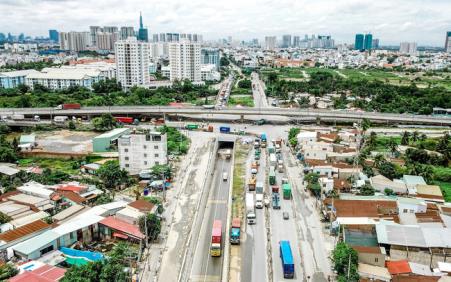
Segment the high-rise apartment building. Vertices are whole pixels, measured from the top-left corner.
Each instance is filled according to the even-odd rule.
[[[368,50],[368,51],[372,49],[373,49],[373,48],[372,44],[373,40],[372,34],[366,34],[364,40],[364,50]]]
[[[372,41],[372,45],[373,49],[378,49],[379,47],[379,39],[373,39]]]
[[[192,42],[185,40],[178,42],[169,43],[169,59],[170,63],[171,71],[170,77],[171,81],[179,80],[180,81],[187,79],[193,82],[201,82],[201,47],[199,43]]]
[[[76,52],[82,51],[87,49],[88,46],[90,46],[91,37],[89,32],[76,32],[72,31],[70,32],[60,32],[59,35],[59,39],[60,47],[62,50],[66,50]]]
[[[400,45],[400,53],[414,55],[416,55],[417,51],[417,43],[415,42],[401,42]]]
[[[106,32],[101,32],[96,34],[97,49],[100,50],[109,51],[113,51],[115,42],[118,41],[118,33],[116,32],[112,33]]]
[[[60,42],[59,41],[58,31],[56,30],[49,30],[49,39],[56,43]]]
[[[118,27],[114,26],[104,26],[102,30],[103,32],[110,33],[117,33],[118,31]]]
[[[134,27],[128,27],[124,26],[120,28],[120,40],[125,40],[129,38],[130,37],[135,37],[135,34]]]
[[[293,47],[299,47],[300,45],[300,36],[294,36],[293,39]]]
[[[268,50],[274,50],[276,46],[276,36],[266,36],[265,39],[265,49]]]
[[[123,88],[128,89],[134,86],[148,86],[150,82],[148,67],[149,67],[149,44],[145,42],[139,41],[133,37],[129,37],[128,39],[115,42],[115,49],[117,73],[117,78],[119,82],[121,82]]]
[[[90,26],[90,34],[91,42],[92,46],[97,46],[96,37],[97,33],[101,32],[103,31],[101,27],[99,26]]]
[[[354,46],[355,50],[364,50],[364,36],[365,38],[364,34],[356,34],[355,38],[355,42]]]
[[[142,14],[140,12],[140,26],[138,32],[138,40],[146,42],[148,42],[148,29],[143,26]]]
[[[286,48],[291,47],[292,43],[292,40],[291,35],[283,35],[282,39],[282,43],[281,47],[284,48]]]
[[[220,58],[219,49],[211,48],[206,48],[201,50],[201,64],[209,65],[207,64],[215,65],[215,69],[218,70],[219,70],[220,64]]]
[[[451,31],[448,31],[446,35],[445,47],[445,51],[451,53]]]

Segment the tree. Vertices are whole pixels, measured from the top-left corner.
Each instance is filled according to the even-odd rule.
[[[111,160],[104,163],[97,171],[97,175],[102,181],[106,189],[114,190],[125,184],[129,184],[130,180],[128,175],[125,170],[120,168],[119,163]]]
[[[419,139],[419,135],[418,131],[415,130],[412,135],[412,140],[415,144]]]
[[[442,136],[436,146],[436,151],[442,154],[444,157],[448,162],[451,161],[451,138],[449,134],[450,133],[447,133]]]
[[[162,175],[165,178],[170,178],[171,176],[171,169],[170,165],[166,164],[167,165],[155,165],[151,168],[152,174],[156,176],[161,178]]]
[[[370,134],[369,138],[368,139],[368,146],[373,149],[374,148],[375,148],[377,140],[377,133],[373,131]]]
[[[2,212],[0,212],[0,224],[3,224],[8,222],[12,220],[12,219],[9,215],[5,214]]]
[[[13,277],[19,273],[19,271],[13,264],[9,263],[4,263],[4,264],[0,266],[0,281],[6,281],[10,278]]]
[[[68,128],[71,130],[75,130],[76,129],[76,125],[75,125],[74,121],[70,120],[68,124]]]
[[[390,138],[388,141],[387,145],[392,155],[392,157],[395,157],[397,155],[398,151],[398,145],[395,140],[394,138]]]
[[[380,174],[390,179],[394,179],[397,178],[398,174],[396,171],[394,164],[385,160],[381,162],[377,168]]]
[[[361,187],[360,188],[360,193],[358,194],[365,196],[371,196],[375,194],[375,190],[374,189],[371,185],[367,184],[365,184]]]
[[[406,131],[404,131],[401,139],[401,145],[408,145],[410,140],[410,132]]]
[[[358,259],[358,253],[352,248],[345,243],[340,241],[336,246],[332,253],[332,259],[334,264],[334,268],[343,281],[358,281],[359,276],[357,271]],[[349,272],[349,277],[347,276]]]
[[[366,132],[371,126],[371,122],[368,118],[364,118],[362,121],[361,125],[363,132]]]
[[[102,116],[93,118],[91,122],[95,129],[95,130],[100,131],[106,131],[111,129],[115,127],[116,123],[115,119],[114,118],[111,114],[103,114]]]
[[[384,194],[387,196],[391,196],[396,195],[393,190],[389,188],[385,188],[384,190]]]
[[[382,162],[385,161],[385,157],[381,154],[377,154],[374,159],[374,167],[379,168]]]
[[[138,224],[142,233],[147,235],[147,237],[149,241],[153,241],[157,239],[161,231],[161,222],[160,218],[156,215],[151,213],[147,213],[149,214],[140,217],[138,221]],[[146,232],[146,228],[147,226],[147,230]]]
[[[299,129],[301,128],[290,128],[288,135],[288,140],[290,144],[292,147],[296,147],[297,145],[297,136],[301,130]]]

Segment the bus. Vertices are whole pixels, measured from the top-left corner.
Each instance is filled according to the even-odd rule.
[[[213,225],[212,231],[212,235],[210,251],[211,256],[217,257],[221,256],[222,242],[222,224],[221,220],[214,220]]]
[[[285,278],[294,278],[294,265],[292,253],[290,243],[289,241],[280,241],[279,243],[280,251],[280,255],[283,269],[284,277]]]

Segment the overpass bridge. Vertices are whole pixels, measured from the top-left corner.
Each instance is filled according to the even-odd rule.
[[[53,108],[0,108],[0,116],[8,116],[22,114],[27,118],[31,118],[36,115],[43,117],[66,116],[86,117],[89,118],[105,114],[111,114],[117,116],[168,116],[179,115],[188,116],[193,119],[197,118],[205,120],[230,116],[234,116],[238,119],[252,118],[262,118],[270,120],[276,117],[282,117],[289,118],[289,121],[304,121],[309,122],[314,121],[319,118],[321,121],[338,122],[358,122],[365,118],[370,120],[375,123],[400,124],[417,124],[428,125],[451,126],[451,118],[435,116],[406,114],[398,114],[336,110],[304,109],[270,108],[251,108],[247,107],[216,109],[206,109],[202,107],[195,106],[181,107],[157,106],[107,106],[103,107],[84,107],[80,109],[57,110]]]

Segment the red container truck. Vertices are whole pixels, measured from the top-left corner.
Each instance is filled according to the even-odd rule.
[[[55,109],[61,110],[76,109],[81,109],[81,105],[78,103],[69,103],[67,104],[62,104],[58,105]]]
[[[212,235],[210,251],[211,256],[213,256],[217,257],[221,256],[222,246],[222,224],[221,220],[214,220],[213,224]]]
[[[118,122],[120,122],[126,124],[132,124],[134,121],[133,117],[114,117],[114,119]]]

